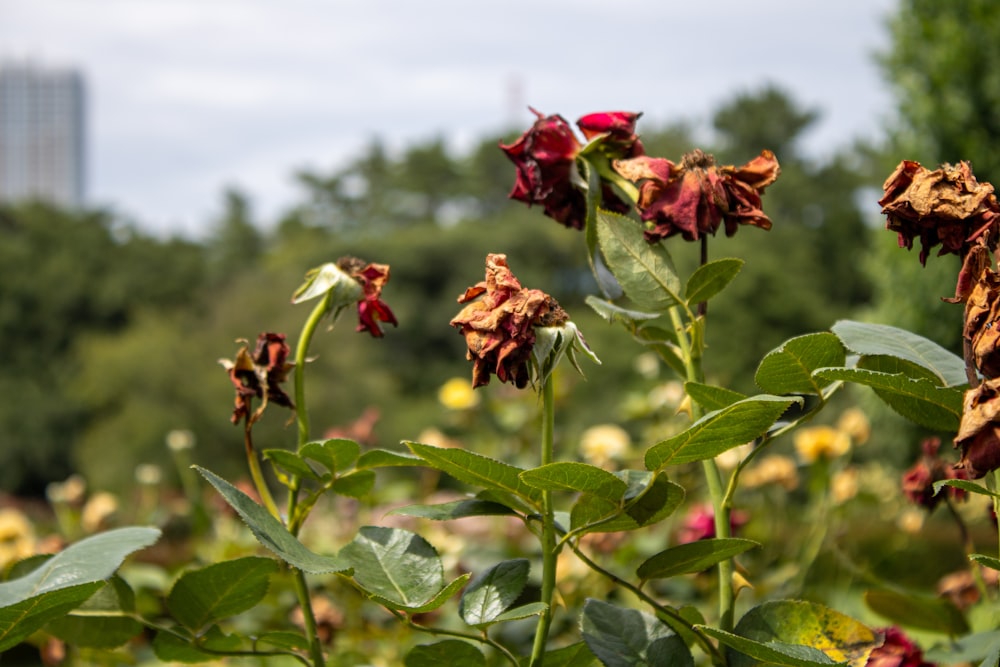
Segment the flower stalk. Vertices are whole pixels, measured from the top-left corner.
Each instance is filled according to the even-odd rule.
[[[542,532],[541,536],[542,566],[541,600],[547,607],[539,617],[530,662],[530,667],[539,667],[542,663],[552,621],[558,551],[553,504],[551,491],[545,489],[542,494]],[[541,465],[552,463],[554,459],[554,379],[550,376],[542,382],[542,402]]]

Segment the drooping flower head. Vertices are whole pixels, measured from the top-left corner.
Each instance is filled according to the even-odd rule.
[[[568,122],[560,115],[545,115],[531,108],[538,118],[533,126],[512,144],[499,146],[517,168],[516,182],[508,197],[530,205],[541,204],[545,214],[569,228],[584,229],[587,213],[586,186],[575,162],[585,147],[577,138]],[[641,114],[628,112],[603,112],[585,115],[577,123],[595,151],[605,154],[605,159],[631,157],[643,154],[642,145],[635,133],[635,123]],[[607,209],[620,210],[625,204],[602,182],[602,203]]]
[[[1000,468],[1000,378],[985,380],[975,388],[966,391],[959,429],[954,441],[956,447],[961,448],[962,455],[957,467],[966,471],[970,478],[977,479],[983,477],[987,472]]]
[[[473,387],[488,385],[492,373],[502,382],[509,382],[520,388],[526,387],[531,378],[529,365],[536,338],[535,327],[558,325],[568,321],[568,315],[553,298],[540,290],[523,288],[509,268],[504,254],[488,254],[486,262],[486,279],[467,289],[457,302],[467,304],[449,324],[461,330],[468,346],[467,359],[474,362],[473,373]]]
[[[284,334],[265,332],[258,336],[253,353],[250,353],[247,341],[243,340],[234,360],[220,359],[219,363],[225,368],[236,391],[235,406],[230,420],[235,424],[247,417],[251,423],[259,419],[269,402],[290,408],[294,408],[293,402],[281,386],[294,364],[288,361],[289,349]],[[264,399],[261,405],[255,412],[251,412],[253,398]]]
[[[910,501],[925,508],[929,511],[934,509],[945,496],[945,491],[935,494],[933,486],[935,482],[948,479],[968,479],[969,475],[964,469],[957,469],[939,457],[940,438],[930,437],[922,442],[922,457],[902,475],[902,490]],[[956,500],[966,500],[966,491],[950,486],[947,491],[950,497]]]
[[[329,310],[335,314],[347,306],[356,303],[359,319],[358,332],[367,331],[374,337],[382,337],[384,333],[379,326],[379,321],[398,326],[396,317],[388,306],[381,298],[381,292],[390,275],[390,267],[385,264],[370,263],[354,257],[341,257],[336,263],[328,263],[307,272],[305,282],[293,293],[292,302],[296,304],[321,296],[329,298]]]
[[[647,225],[645,237],[651,243],[679,234],[686,240],[695,241],[705,235],[714,235],[721,224],[725,225],[726,236],[732,236],[743,223],[769,230],[772,223],[761,209],[761,197],[766,187],[776,180],[780,172],[780,167],[773,153],[766,150],[743,166],[717,166],[713,156],[696,149],[683,157],[679,165],[666,159],[643,156],[614,161],[614,168],[621,176],[639,185],[637,208],[641,218]]]
[[[950,253],[964,257],[973,244],[982,238],[990,250],[995,250],[998,238],[996,227],[1000,209],[991,184],[977,182],[968,162],[963,161],[956,165],[945,164],[932,172],[915,161],[903,160],[883,184],[884,195],[878,202],[887,218],[886,229],[897,232],[899,246],[911,249],[915,238],[921,241],[920,262],[924,264],[931,248],[940,244],[939,256]]]
[[[1000,377],[1000,275],[991,269],[988,251],[985,246],[976,243],[966,256],[960,273],[955,299],[945,299],[951,302],[965,301],[963,336],[965,340],[967,353],[974,368],[986,378]]]

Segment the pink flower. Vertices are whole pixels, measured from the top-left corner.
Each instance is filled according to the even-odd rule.
[[[968,479],[969,475],[964,469],[956,469],[939,457],[938,452],[941,442],[938,437],[929,437],[922,442],[922,457],[908,470],[903,474],[901,486],[904,493],[911,502],[922,506],[928,510],[933,510],[944,497],[944,492],[935,495],[933,485],[937,481],[948,479]],[[946,492],[955,500],[965,500],[967,494],[961,489],[949,487]]]
[[[882,645],[872,651],[865,667],[935,667],[934,663],[924,661],[921,649],[897,627],[890,627],[883,630],[885,638]]]
[[[705,503],[693,506],[686,515],[682,525],[678,532],[676,540],[678,544],[683,544],[716,537],[714,521],[714,510],[710,504]],[[745,512],[735,510],[730,513],[730,527],[733,534],[748,522],[749,518]]]

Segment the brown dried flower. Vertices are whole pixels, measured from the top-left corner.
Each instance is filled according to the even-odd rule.
[[[962,457],[956,467],[966,470],[971,478],[976,479],[983,477],[986,473],[1000,467],[1000,378],[986,380],[977,387],[969,390],[965,393],[963,413],[954,446],[962,448]]]

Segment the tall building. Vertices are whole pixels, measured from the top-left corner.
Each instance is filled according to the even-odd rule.
[[[42,199],[65,207],[78,207],[84,205],[85,169],[85,86],[82,75],[78,71],[67,69],[48,69],[22,64],[0,64],[0,201],[17,201],[29,199]]]

